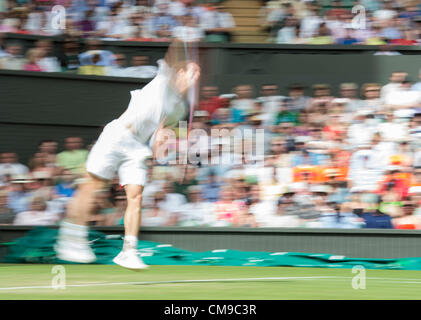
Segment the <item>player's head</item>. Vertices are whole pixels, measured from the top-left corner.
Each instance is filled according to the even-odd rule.
[[[172,71],[172,80],[173,84],[179,92],[183,94],[192,86],[196,83],[199,78],[200,74],[200,68],[198,64],[195,60],[195,53],[193,45],[189,43],[178,41],[174,41],[169,47],[168,51],[165,57],[165,61]]]

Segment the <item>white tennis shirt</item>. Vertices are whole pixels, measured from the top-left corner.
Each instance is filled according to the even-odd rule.
[[[177,125],[179,120],[183,119],[187,113],[187,101],[169,85],[172,70],[163,59],[158,61],[159,68],[156,77],[143,88],[131,91],[131,99],[128,108],[118,119],[125,127],[131,125],[138,140],[143,143],[148,143],[150,139],[154,134],[158,128],[162,120],[166,117],[165,124],[166,127],[173,127]]]

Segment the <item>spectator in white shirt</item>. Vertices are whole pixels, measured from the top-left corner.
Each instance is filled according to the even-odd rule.
[[[382,142],[382,138],[380,134],[374,134],[370,143],[360,145],[357,151],[353,153],[350,159],[348,178],[352,184],[352,187],[360,188],[364,188],[367,190],[372,190],[376,189],[381,178],[388,165],[389,158],[393,154],[393,150],[390,148],[390,144]]]
[[[46,72],[60,72],[61,70],[61,66],[59,61],[58,58],[52,55],[53,47],[52,41],[50,40],[38,40],[35,47],[43,50],[45,54],[43,58],[38,62],[39,66]]]
[[[396,17],[397,13],[397,11],[393,8],[394,2],[391,0],[385,0],[383,4],[381,9],[377,10],[373,13],[373,17],[378,21],[384,22],[385,21],[391,20]]]
[[[125,74],[127,61],[125,54],[115,54],[114,63],[111,67],[107,67],[107,75],[110,76],[120,77],[124,77],[127,75]]]
[[[131,60],[131,67],[126,68],[125,72],[124,73],[126,77],[145,78],[152,78],[156,75],[158,70],[157,66],[149,65],[149,57],[141,55],[137,55],[139,56],[133,56]]]
[[[309,39],[315,36],[317,33],[319,29],[320,24],[323,23],[323,19],[318,15],[317,11],[317,7],[313,4],[309,4],[308,11],[308,15],[304,17],[301,21],[300,29],[300,33],[299,37],[302,38]]]
[[[96,28],[98,35],[105,38],[106,40],[115,39],[119,39],[124,38],[129,19],[120,11],[116,9],[111,11],[109,16],[105,19],[97,23]]]
[[[399,117],[408,118],[412,117],[415,110],[413,109],[421,106],[421,92],[417,91],[411,90],[412,82],[407,78],[405,78],[396,89],[389,93],[385,98],[385,103],[389,108],[394,109]]]
[[[173,32],[173,37],[182,41],[187,42],[197,42],[203,39],[204,35],[204,31],[199,27],[197,26],[195,17],[191,15],[186,15],[181,18],[182,24],[182,25],[174,27]]]
[[[285,97],[279,94],[279,89],[278,85],[274,84],[264,84],[261,88],[261,96],[255,99],[262,104],[262,110],[264,117],[263,125],[273,125],[277,115],[280,110],[280,105]]]
[[[348,142],[351,146],[356,147],[360,145],[367,144],[371,141],[373,134],[379,130],[377,128],[378,122],[372,115],[369,110],[359,110],[356,114],[353,124],[349,126],[347,134],[348,138]]]
[[[165,195],[161,201],[159,203],[160,208],[167,211],[168,212],[173,212],[175,211],[187,202],[187,201],[184,195],[179,193],[174,192],[173,185],[172,187],[172,182],[168,181],[163,184],[162,191],[163,191]]]
[[[200,24],[201,28],[205,30],[206,37],[205,40],[207,41],[226,42],[230,42],[232,37],[231,33],[233,28],[236,26],[233,16],[229,12],[225,12],[221,11],[224,7],[219,5],[211,8],[202,14]]]
[[[0,182],[5,180],[7,176],[8,177],[12,177],[18,175],[24,175],[28,173],[29,171],[28,167],[18,162],[18,157],[16,153],[10,152],[5,152],[1,154],[0,155]]]
[[[380,97],[381,88],[379,84],[375,83],[366,83],[362,85],[361,90],[361,95],[362,97],[360,110],[369,110],[373,113],[382,109],[382,101]]]
[[[378,125],[378,129],[382,136],[386,141],[394,141],[402,139],[406,137],[408,133],[408,129],[407,125],[395,117],[394,112],[389,110],[386,114],[386,121]]]
[[[157,191],[154,196],[154,202],[150,206],[146,206],[142,209],[143,213],[142,212],[141,226],[166,226],[174,224],[171,213],[167,211],[158,204],[164,200],[165,193]]]
[[[213,203],[204,201],[201,196],[202,192],[202,187],[194,185],[188,188],[188,194],[189,202],[183,205],[177,210],[178,222],[177,224],[181,226],[209,226],[213,224],[216,220]]]
[[[287,18],[286,18],[284,26],[278,31],[277,36],[276,42],[280,44],[287,43],[296,43],[300,40],[298,40],[299,34],[299,20],[298,20],[294,17],[289,17]]]
[[[277,202],[272,203],[272,209],[268,213],[265,218],[260,224],[261,227],[287,227],[291,228],[295,227],[299,227],[301,223],[298,215],[290,213],[287,207],[291,205],[291,200],[287,197],[280,197]]]
[[[23,67],[26,62],[26,60],[22,55],[22,49],[23,49],[21,44],[14,42],[10,42],[6,44],[6,46],[5,50],[1,58],[0,59],[0,69],[17,70],[23,70]]]
[[[41,197],[34,197],[31,202],[30,206],[30,210],[28,211],[21,212],[17,214],[13,224],[16,225],[29,225],[33,226],[37,225],[40,226],[52,225],[56,224],[59,220],[61,218],[59,214],[54,212],[47,212],[47,206],[46,201]]]
[[[408,75],[408,73],[407,72],[397,71],[393,71],[389,79],[389,83],[385,85],[381,88],[380,95],[380,97],[384,103],[388,96],[388,95],[394,91],[399,90],[402,82]]]
[[[418,82],[417,82],[412,86],[412,90],[416,91],[420,91],[421,93],[421,68],[418,73]]]

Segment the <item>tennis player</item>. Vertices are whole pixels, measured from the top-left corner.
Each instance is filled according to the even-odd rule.
[[[112,260],[117,264],[123,267],[136,270],[148,268],[139,256],[137,250],[143,187],[146,181],[147,167],[146,162],[156,155],[157,150],[165,142],[165,138],[159,134],[165,128],[174,127],[179,121],[186,116],[188,110],[187,93],[192,86],[198,81],[200,74],[200,69],[197,63],[188,60],[188,52],[184,46],[172,43],[164,59],[158,61],[159,69],[155,78],[141,89],[131,91],[131,99],[125,112],[119,117],[106,125],[92,149],[87,159],[86,168],[87,173],[75,194],[74,198],[70,201],[66,217],[60,226],[57,243],[55,247],[58,259],[82,263],[90,263],[96,260],[95,255],[89,244],[87,221],[92,210],[96,192],[104,187],[118,173],[120,185],[124,187],[127,198],[127,207],[124,218],[125,233],[122,251]]]

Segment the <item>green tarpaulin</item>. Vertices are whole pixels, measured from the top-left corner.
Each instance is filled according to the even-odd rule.
[[[145,241],[139,241],[138,249],[145,263],[152,265],[206,265],[229,266],[277,266],[335,268],[351,268],[357,264],[369,269],[421,270],[421,258],[379,259],[361,259],[335,255],[314,253],[280,252],[250,252],[222,249],[203,252],[193,252],[176,248],[171,245]],[[57,229],[40,227],[32,230],[25,236],[16,240],[12,243],[6,244],[9,248],[7,255],[3,259],[3,263],[48,263],[55,264],[67,262],[58,259],[55,254],[54,247],[57,235]],[[106,235],[91,229],[89,236],[93,248],[97,258],[96,264],[113,264],[112,260],[121,250],[123,241],[121,236]]]

